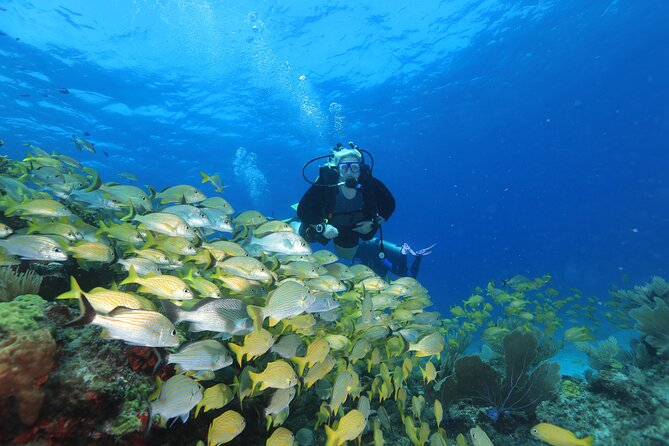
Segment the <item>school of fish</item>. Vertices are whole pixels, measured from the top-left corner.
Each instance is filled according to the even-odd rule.
[[[424,310],[432,304],[428,291],[415,278],[384,279],[362,264],[347,266],[328,250],[314,251],[285,221],[271,220],[255,209],[237,213],[221,195],[208,196],[194,186],[181,184],[158,191],[129,184],[103,181],[97,171],[64,154],[52,153],[27,143],[29,151],[23,160],[0,159],[0,208],[4,214],[0,229],[0,266],[14,266],[26,261],[60,264],[65,271],[112,269],[117,280],[84,291],[72,276],[70,289],[58,298],[79,303],[82,316],[67,326],[91,324],[101,327],[101,337],[132,345],[166,348],[165,363],[174,364],[178,374],[158,384],[154,400],[150,402],[150,417],[163,426],[176,417],[186,421],[215,410],[205,443],[211,446],[224,444],[242,434],[247,424],[240,404],[247,398],[266,402],[263,412],[270,446],[296,444],[293,433],[281,426],[290,414],[290,403],[303,392],[317,392],[322,402],[315,428],[324,430],[327,445],[342,445],[370,432],[376,445],[384,445],[383,430],[389,428],[388,415],[380,402],[394,399],[411,444],[446,444],[446,433],[440,425],[444,412],[439,401],[429,401],[435,412],[430,423],[424,418],[425,396],[411,393],[407,382],[414,372],[427,384],[440,379],[440,355],[448,350],[461,353],[467,346],[463,339],[487,325],[482,338],[496,343],[510,330],[490,322],[491,304],[478,294],[451,310],[452,319]],[[529,320],[539,313],[526,311],[527,303],[492,285],[487,294],[517,318]],[[219,176],[202,173],[203,183],[211,183],[217,194],[224,191]],[[575,327],[568,332],[569,341],[589,339],[588,329]],[[470,434],[474,444],[491,444],[481,429]],[[93,144],[73,136],[76,149],[94,152]],[[232,379],[219,371],[236,366]],[[137,177],[127,172],[120,176],[127,182]],[[532,281],[516,281],[518,288]]]

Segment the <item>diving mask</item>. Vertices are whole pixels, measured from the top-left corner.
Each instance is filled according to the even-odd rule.
[[[351,173],[355,174],[360,172],[360,162],[356,161],[351,161],[353,162],[340,162],[338,165],[339,172],[342,174],[346,173],[350,170]]]

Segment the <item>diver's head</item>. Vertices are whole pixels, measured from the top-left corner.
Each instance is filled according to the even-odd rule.
[[[349,187],[355,187],[357,184],[361,174],[363,160],[362,155],[357,149],[340,149],[334,153],[330,162],[329,165],[337,170],[339,174],[339,182],[344,182]]]

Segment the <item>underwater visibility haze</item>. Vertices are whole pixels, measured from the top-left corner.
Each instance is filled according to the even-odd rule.
[[[512,0],[389,2],[142,0],[0,1],[0,383],[0,444],[342,444],[362,438],[362,444],[432,445],[593,444],[669,445],[669,284],[669,236],[669,42],[666,38],[668,2]],[[295,218],[294,206],[309,187],[302,174],[315,181],[321,160],[305,163],[351,141],[373,156],[373,172],[395,196],[397,209],[383,226],[383,239],[418,250],[433,245],[415,278],[382,277],[331,256],[332,245],[308,244],[281,221]]]

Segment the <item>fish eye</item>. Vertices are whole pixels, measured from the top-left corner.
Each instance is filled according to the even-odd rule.
[[[176,336],[177,332],[176,329],[174,329],[170,332],[171,336]]]
[[[532,428],[532,433],[537,433],[538,431],[538,429],[534,428],[533,430]]]
[[[190,294],[190,290],[189,289],[185,289],[183,290],[185,294]]]
[[[56,247],[57,248],[53,248],[53,252],[60,253],[63,251],[61,249]]]
[[[143,201],[147,201],[147,197],[141,197],[142,202]]]

